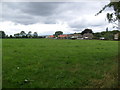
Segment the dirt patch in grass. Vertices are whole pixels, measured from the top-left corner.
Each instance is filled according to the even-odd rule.
[[[114,65],[110,68],[112,69],[110,71],[112,72],[107,72],[104,74],[103,75],[103,79],[94,79],[90,80],[91,84],[92,87],[87,86],[87,87],[92,88],[118,88],[119,87],[118,84],[118,65]],[[119,59],[117,58],[114,60],[116,61]]]

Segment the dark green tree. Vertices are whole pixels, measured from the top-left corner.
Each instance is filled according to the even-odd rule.
[[[11,36],[10,34],[10,38],[13,38],[12,34]]]
[[[108,32],[108,26],[106,29],[106,32]]]
[[[57,35],[62,35],[64,33],[61,31],[56,31],[54,35],[57,37],[59,36]]]
[[[25,31],[21,31],[20,33],[21,37],[25,38],[26,36],[26,35]]]
[[[82,35],[86,33],[93,33],[92,29],[86,29],[80,33],[82,34]]]
[[[32,32],[30,30],[27,35],[28,38],[32,38]]]
[[[102,37],[101,33],[99,32],[95,33],[94,34],[94,39],[100,39],[100,37]]]
[[[33,35],[34,38],[37,38],[38,36],[37,32],[34,32]]]
[[[119,30],[115,30],[111,31],[111,33],[116,34],[120,32]]]
[[[113,40],[114,38],[114,34],[113,34],[110,32],[106,32],[104,35],[105,39],[109,40]]]
[[[0,38],[5,38],[6,35],[4,31],[0,31]]]
[[[104,36],[106,33],[106,31],[102,31],[101,34],[101,36]]]

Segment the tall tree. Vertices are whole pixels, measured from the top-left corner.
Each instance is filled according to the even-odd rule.
[[[12,34],[11,36],[10,34],[10,38],[13,38]]]
[[[54,35],[57,37],[59,36],[57,35],[62,35],[64,33],[61,31],[56,31]]]
[[[34,38],[37,38],[38,36],[37,32],[34,32],[33,35]]]
[[[84,29],[86,30],[82,31],[81,35],[82,33],[82,35],[86,33],[93,33],[92,29]]]
[[[97,32],[98,33],[94,33],[94,39],[100,39],[98,38],[102,37],[101,33]]]
[[[106,32],[108,32],[108,26],[106,29]]]
[[[30,30],[27,35],[28,38],[32,38],[32,32]]]
[[[4,31],[0,31],[0,38],[5,38],[6,35]]]
[[[22,37],[26,37],[26,35],[25,31],[21,31],[20,34]]]

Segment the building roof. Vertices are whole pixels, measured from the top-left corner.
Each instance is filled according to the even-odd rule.
[[[49,37],[54,37],[54,35],[50,35]]]
[[[68,37],[68,35],[58,35],[58,37]]]

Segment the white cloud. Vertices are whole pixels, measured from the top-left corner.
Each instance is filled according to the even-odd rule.
[[[30,31],[34,32],[38,32],[39,35],[43,35],[54,34],[56,30],[57,31],[63,31],[65,33],[69,33],[73,30],[65,23],[51,24],[42,24],[38,23],[29,25],[15,24],[14,22],[9,21],[5,22],[0,22],[0,27],[7,33],[5,34],[12,35],[16,33],[20,33],[18,32],[25,31],[27,33]]]

